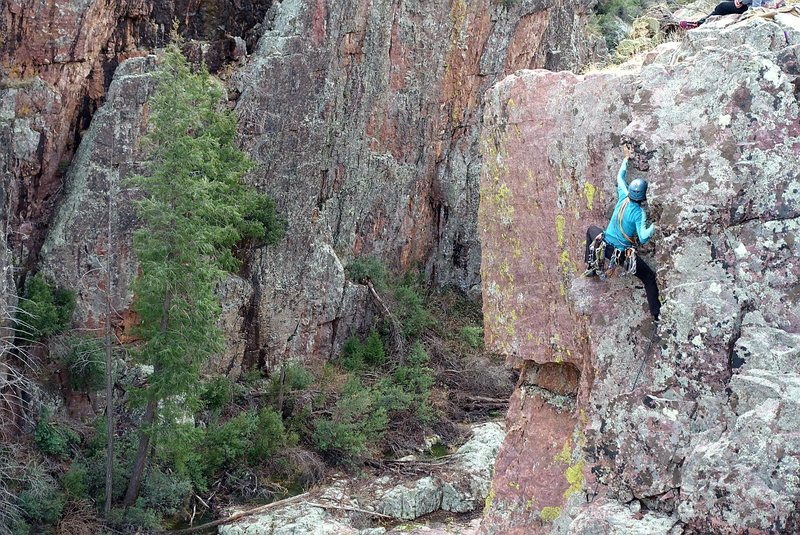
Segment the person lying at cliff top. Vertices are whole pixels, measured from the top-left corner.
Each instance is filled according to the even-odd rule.
[[[681,20],[679,24],[682,29],[693,29],[703,24],[710,16],[721,16],[733,14],[743,14],[752,4],[752,7],[758,7],[762,5],[762,0],[736,0],[730,1],[726,0],[721,2],[717,5],[712,13],[696,21]]]
[[[659,294],[655,274],[648,264],[636,255],[635,246],[637,236],[640,244],[648,243],[655,230],[654,224],[646,226],[646,214],[641,204],[645,202],[648,183],[642,179],[633,180],[629,186],[626,182],[627,166],[631,154],[629,146],[623,145],[624,158],[617,176],[618,200],[605,232],[596,226],[590,226],[587,231],[586,250],[587,276],[606,275],[605,260],[609,260],[609,271],[624,263],[626,271],[640,279],[644,285],[649,309],[656,322],[659,318],[660,310]]]

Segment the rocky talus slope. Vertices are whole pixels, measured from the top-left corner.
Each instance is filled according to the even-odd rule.
[[[587,47],[583,33],[589,2],[498,2],[493,0],[340,2],[335,6],[312,0],[286,0],[269,7],[261,24],[249,30],[260,35],[249,56],[227,68],[230,101],[240,118],[240,141],[258,165],[248,180],[275,199],[280,215],[288,221],[286,238],[278,245],[253,251],[242,272],[222,287],[229,352],[212,365],[217,371],[236,373],[242,366],[273,365],[289,355],[325,359],[364,320],[365,288],[346,281],[344,267],[353,257],[372,254],[398,270],[422,265],[435,283],[478,295],[480,252],[476,229],[480,163],[479,123],[483,113],[482,95],[495,81],[521,68],[576,68],[586,61]],[[131,217],[124,178],[137,171],[137,141],[143,132],[152,65],[144,58],[121,64],[103,108],[86,132],[65,180],[63,201],[49,226],[41,256],[43,268],[60,283],[78,290],[77,323],[91,328],[103,319],[102,298],[92,289],[105,287],[104,269],[97,269],[107,253],[106,191],[117,192],[112,211],[115,310],[124,311],[132,299],[127,287],[136,268],[130,250]],[[115,319],[122,334],[128,318],[123,313]]]
[[[482,281],[488,345],[506,353],[524,372],[507,416],[508,436],[500,451],[482,534],[791,534],[800,532],[800,302],[800,120],[800,25],[796,17],[782,16],[774,21],[755,18],[734,24],[728,19],[689,32],[681,41],[662,44],[638,64],[582,76],[564,72],[522,71],[502,81],[489,92],[482,139],[484,156],[479,223],[483,250]],[[624,138],[637,148],[627,177],[650,180],[649,211],[657,226],[653,244],[640,251],[657,270],[663,305],[659,336],[637,387],[631,390],[652,327],[640,283],[631,277],[603,281],[581,278],[585,230],[590,223],[605,226],[616,199],[615,180]]]
[[[300,533],[310,535],[378,535],[395,533],[440,535],[474,533],[475,523],[464,522],[440,528],[401,523],[414,520],[434,512],[471,513],[480,509],[489,490],[493,466],[499,448],[505,436],[502,422],[487,422],[472,426],[470,439],[451,455],[445,458],[417,461],[407,458],[396,465],[408,467],[406,475],[383,475],[376,478],[366,474],[352,478],[339,478],[325,488],[312,490],[291,503],[261,514],[254,515],[218,529],[221,535],[291,535]]]

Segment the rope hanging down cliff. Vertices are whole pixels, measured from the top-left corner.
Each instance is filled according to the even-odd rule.
[[[646,362],[647,362],[650,353],[655,339],[659,324],[657,318],[653,323],[653,328],[649,338],[648,343],[645,349],[639,368],[632,385],[629,393],[633,393],[635,389]]]

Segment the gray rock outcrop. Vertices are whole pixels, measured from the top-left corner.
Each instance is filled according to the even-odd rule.
[[[653,50],[634,63],[584,76],[540,71],[521,71],[490,90],[485,121],[481,216],[484,301],[487,343],[521,365],[524,374],[507,416],[509,433],[497,460],[491,508],[482,525],[482,533],[632,533],[636,532],[709,534],[796,533],[800,529],[797,422],[800,264],[797,243],[800,226],[799,17],[783,14],[770,19],[729,17],[707,24]],[[617,198],[615,183],[623,139],[635,145],[627,180],[642,177],[650,181],[648,213],[657,225],[653,243],[638,251],[657,271],[662,303],[659,337],[635,389],[633,384],[653,327],[639,282],[631,277],[601,280],[582,278],[585,232],[589,223],[605,227]]]
[[[356,529],[353,517],[363,516],[366,510],[397,520],[413,520],[439,510],[457,513],[471,512],[482,508],[488,491],[495,457],[505,435],[502,425],[496,421],[473,426],[471,438],[452,455],[452,462],[438,466],[435,462],[429,469],[430,475],[399,483],[390,476],[383,476],[373,481],[365,481],[361,479],[339,480],[315,496],[309,497],[297,504],[290,504],[268,513],[251,517],[232,525],[219,528],[222,535],[284,535],[303,533],[310,535],[347,534],[371,535],[384,532],[382,528]],[[424,529],[419,533],[439,533],[448,532]],[[415,532],[413,528],[401,528],[400,533]],[[332,505],[328,510],[324,505]]]

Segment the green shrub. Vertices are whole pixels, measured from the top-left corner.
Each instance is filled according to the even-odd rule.
[[[483,328],[478,326],[465,326],[460,329],[460,336],[462,341],[471,348],[476,349],[482,349],[484,345],[483,334]]]
[[[9,533],[16,535],[31,535],[31,527],[28,523],[23,520],[19,518],[10,518],[10,529]]]
[[[383,342],[379,334],[373,329],[363,343],[355,336],[351,336],[345,343],[342,348],[342,354],[341,363],[343,368],[350,371],[360,371],[369,366],[379,366],[385,362],[385,351]]]
[[[408,411],[415,415],[418,420],[424,423],[430,422],[436,417],[429,400],[430,396],[430,389],[434,383],[433,371],[427,365],[429,358],[422,344],[417,341],[407,356],[403,365],[397,367],[391,378],[382,379],[379,384],[380,404],[386,411]]]
[[[610,15],[618,17],[628,23],[641,14],[642,10],[642,0],[602,0],[595,6],[595,12],[601,15]]]
[[[203,389],[200,395],[200,399],[204,407],[209,410],[217,411],[229,405],[237,392],[237,385],[226,376],[219,375],[213,377],[203,384]]]
[[[61,476],[61,483],[68,498],[74,501],[89,500],[88,471],[86,464],[79,461],[74,461],[71,465],[68,471]]]
[[[368,451],[367,445],[374,443],[382,437],[385,432],[388,421],[386,410],[377,403],[377,394],[371,389],[367,388],[356,378],[351,377],[346,384],[341,396],[332,410],[332,417],[315,419],[312,440],[316,448],[337,462],[350,463],[363,457]]]
[[[363,285],[368,279],[373,285],[377,291],[381,292],[387,290],[387,272],[383,263],[375,257],[369,256],[355,258],[350,261],[345,270],[349,280]]]
[[[105,446],[105,434],[103,429],[94,441],[89,441],[89,448],[85,459],[86,473],[86,482],[89,496],[99,503],[104,503],[105,485],[105,476],[107,456]],[[112,497],[115,502],[122,499],[126,489],[135,452],[132,445],[132,436],[126,435],[115,439],[114,448],[114,457],[112,479]]]
[[[146,509],[140,500],[138,500],[134,506],[127,508],[112,508],[108,520],[109,525],[118,532],[125,533],[152,533],[160,531],[160,517],[156,512]]]
[[[65,351],[60,358],[62,365],[66,368],[68,375],[68,384],[71,389],[79,391],[95,392],[103,388],[105,383],[105,357],[103,341],[97,338],[79,337],[69,337],[66,341]]]
[[[193,488],[192,483],[188,477],[174,472],[165,472],[156,466],[152,466],[143,482],[139,500],[147,510],[154,511],[166,516],[173,516],[179,513],[191,497]]]
[[[287,362],[284,372],[284,394],[291,392],[303,390],[311,384],[314,379],[310,372],[296,362]],[[270,391],[273,397],[277,397],[280,391],[281,381],[281,371],[279,370],[272,374],[270,381]]]
[[[270,408],[264,408],[258,414],[258,419],[257,428],[249,455],[251,462],[256,462],[268,459],[284,448],[296,445],[297,439],[296,435],[287,434],[281,416],[276,412]]]
[[[213,473],[245,457],[250,451],[253,436],[258,428],[258,416],[253,412],[248,412],[241,413],[222,424],[213,423],[208,426],[204,442],[205,443],[203,458],[207,473]]]
[[[27,487],[19,495],[19,506],[28,522],[36,524],[56,524],[60,518],[65,501],[56,481],[42,469],[36,467],[26,474]]]
[[[589,30],[604,37],[609,52],[613,52],[616,48],[619,42],[627,36],[623,29],[621,23],[629,23],[642,14],[642,0],[602,0],[596,5],[595,10],[589,24]]]
[[[435,321],[431,313],[425,307],[421,288],[408,277],[406,277],[402,284],[395,289],[395,295],[398,305],[398,316],[402,325],[404,335],[409,338],[413,339],[417,338],[429,327],[435,325]]]
[[[259,384],[264,378],[264,377],[260,369],[254,368],[243,373],[240,377],[240,383],[246,387],[253,387]]]
[[[69,457],[71,446],[80,442],[79,435],[67,427],[54,423],[49,422],[52,415],[52,410],[43,407],[35,429],[34,440],[38,448],[44,453],[64,458]]]
[[[22,311],[18,319],[20,333],[27,339],[34,341],[62,332],[67,329],[70,325],[75,306],[75,297],[74,292],[56,287],[48,283],[42,274],[37,274],[27,282],[24,294],[19,304]]]

